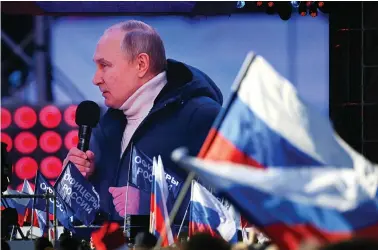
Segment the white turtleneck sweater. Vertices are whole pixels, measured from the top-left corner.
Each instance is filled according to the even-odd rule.
[[[156,98],[163,88],[167,82],[166,72],[164,71],[153,78],[138,89],[133,95],[129,97],[126,101],[119,109],[123,111],[127,119],[127,124],[123,136],[121,144],[121,157],[130,142],[130,140],[136,130],[149,113],[153,106],[154,102]]]

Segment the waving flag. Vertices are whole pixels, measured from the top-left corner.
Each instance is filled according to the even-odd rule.
[[[79,171],[70,161],[65,167],[61,174],[56,181],[54,188],[55,188],[57,194],[71,208],[74,213],[75,217],[88,226],[94,221],[96,213],[99,209],[100,205],[100,198],[98,194],[93,186]]]
[[[332,242],[356,236],[376,238],[378,230],[378,168],[352,149],[340,138],[335,133],[328,119],[322,116],[302,101],[291,84],[283,78],[261,57],[250,53],[236,81],[234,92],[223,114],[219,116],[201,151],[199,156],[205,160],[184,157],[180,160],[188,169],[195,170],[198,174],[226,196],[250,222],[254,223],[282,248],[293,249],[303,240],[309,237],[314,237],[325,242]],[[177,150],[173,156],[180,159],[180,154]]]
[[[29,199],[24,199],[26,203],[27,203],[25,208],[23,209],[23,213],[20,213],[19,211],[19,225],[22,227],[26,217],[25,215],[27,214],[28,210],[32,209],[33,199],[31,198],[27,198]],[[22,189],[22,193],[31,195],[35,193],[34,192],[32,189],[28,180],[24,179],[24,181]]]
[[[48,233],[46,231],[45,233],[46,227],[46,212],[38,210],[35,210],[38,221],[38,224],[41,231],[41,235],[44,235]],[[49,229],[53,229],[53,225],[50,220],[49,223]]]
[[[65,228],[70,229],[74,233],[74,228],[70,220],[73,215],[73,211],[71,209],[64,201],[56,191],[56,206],[57,206],[56,211],[57,219]],[[40,172],[37,172],[36,179],[35,190],[35,194],[43,195],[47,193],[51,194],[55,194],[55,191],[51,184],[44,178]],[[46,200],[41,198],[36,198],[34,202],[34,208],[42,211],[46,211]],[[49,213],[53,213],[54,203],[53,198],[49,198]]]
[[[23,227],[26,210],[26,209],[31,207],[32,203],[32,199],[30,198],[13,198],[11,199],[6,199],[5,206],[9,206],[10,208],[14,208],[17,210],[18,216],[18,224]],[[19,195],[26,194],[33,194],[33,191],[28,181],[25,178],[21,192],[16,190],[8,189],[3,193],[5,194]]]
[[[165,247],[170,245],[174,243],[173,235],[171,230],[167,208],[166,203],[167,203],[168,189],[168,184],[166,180],[165,175],[164,169],[161,158],[159,155],[157,163],[155,157],[153,160],[153,182],[151,194],[150,217],[150,232],[158,238],[163,236],[162,246]]]
[[[195,181],[192,181],[191,195],[189,231],[190,236],[197,232],[205,232],[209,233],[214,236],[220,236],[228,242],[237,243],[237,226],[233,216],[216,197],[205,188]]]

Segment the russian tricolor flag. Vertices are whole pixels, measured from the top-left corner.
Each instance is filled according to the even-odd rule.
[[[324,242],[331,242],[346,239],[355,236],[378,238],[378,168],[352,149],[335,133],[329,120],[309,106],[299,97],[293,85],[283,78],[261,57],[250,53],[234,85],[234,92],[224,111],[218,118],[199,155],[203,159],[185,157],[177,150],[173,156],[190,170],[194,170],[202,178],[225,195],[251,223],[255,224],[283,249],[296,249],[302,240],[313,237]]]
[[[32,199],[28,198],[13,198],[11,199],[5,199],[5,204],[2,203],[2,205],[9,206],[10,208],[14,208],[17,210],[18,216],[18,222],[19,226],[23,226],[24,222],[25,212],[26,214],[26,209],[31,207],[32,203]],[[28,194],[33,194],[32,188],[31,187],[28,181],[25,178],[21,192],[20,191],[14,190],[8,188],[4,193],[5,194],[17,195]]]
[[[166,203],[167,203],[168,189],[168,185],[166,180],[165,175],[163,164],[160,156],[159,156],[157,162],[155,157],[153,160],[153,179],[151,195],[150,216],[150,232],[158,238],[163,236],[162,246],[165,247],[170,245],[174,243],[174,239],[170,225],[168,213]]]
[[[233,216],[214,195],[196,181],[192,181],[191,193],[190,208],[189,237],[193,235],[197,232],[205,232],[210,234],[216,237],[221,236],[225,240],[229,242],[236,243],[237,241],[237,227],[236,222]]]

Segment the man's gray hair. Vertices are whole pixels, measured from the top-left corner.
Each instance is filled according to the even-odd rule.
[[[150,58],[150,68],[153,73],[159,73],[165,70],[166,66],[166,58],[164,45],[158,33],[149,25],[143,22],[135,20],[129,20],[112,26],[109,30],[112,29],[117,28],[122,31],[126,32],[121,45],[121,49],[128,56],[131,61],[135,60],[137,56],[141,53],[146,53]]]

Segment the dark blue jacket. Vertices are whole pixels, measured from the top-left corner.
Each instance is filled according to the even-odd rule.
[[[197,155],[213,123],[221,108],[223,99],[221,92],[215,84],[206,74],[195,68],[170,59],[167,62],[167,83],[156,99],[149,114],[135,132],[121,159],[121,141],[127,121],[122,111],[109,108],[101,119],[98,125],[94,130],[92,135],[90,149],[94,151],[96,160],[95,165],[95,171],[90,180],[95,187],[100,196],[101,202],[101,210],[110,215],[109,219],[116,220],[123,220],[114,209],[111,195],[108,191],[109,186],[121,187],[127,184],[131,153],[131,144],[151,158],[161,155],[165,171],[171,171],[184,181],[188,174],[171,161],[171,152],[175,149],[182,146],[187,147],[191,155]],[[141,191],[142,201],[140,214],[149,214],[150,193]],[[187,206],[189,194],[181,208],[178,219],[182,216]]]

